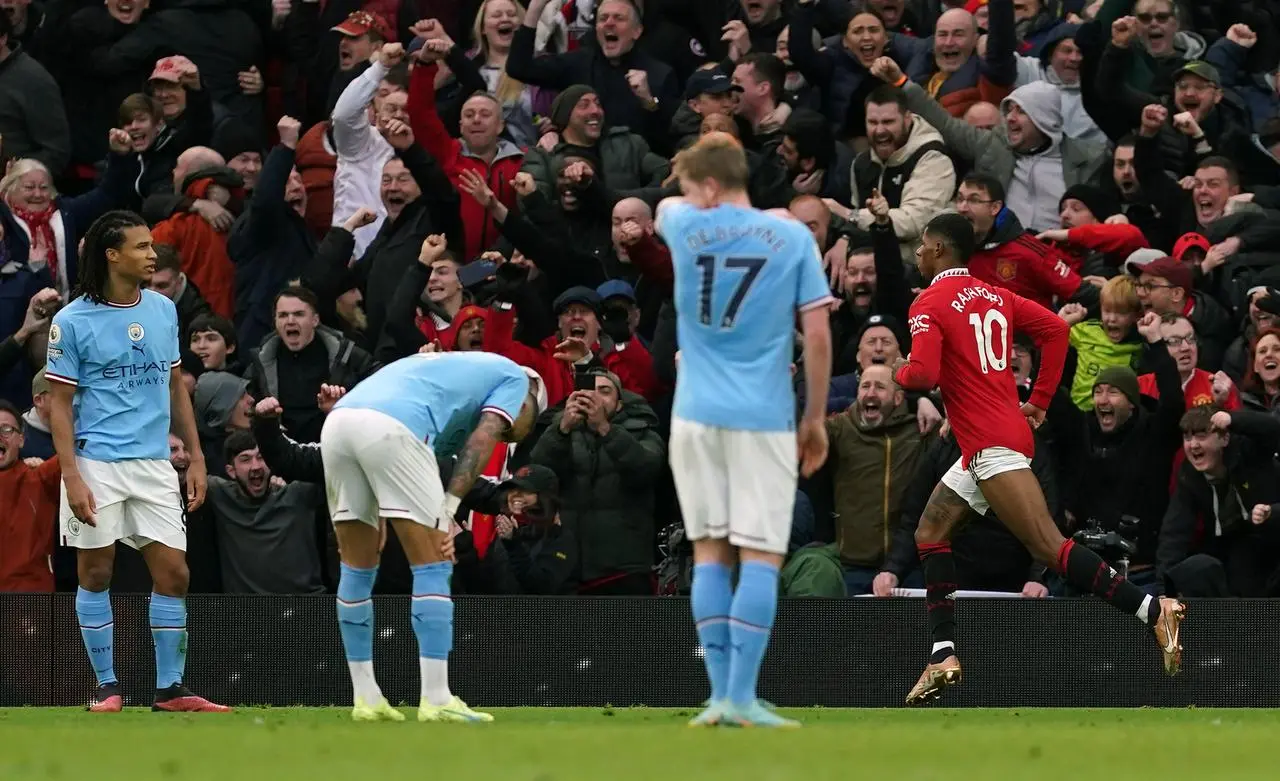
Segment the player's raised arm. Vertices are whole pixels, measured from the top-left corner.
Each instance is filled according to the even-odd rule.
[[[1060,381],[1069,344],[1069,326],[1058,316],[1033,301],[1011,293],[1014,317],[1013,331],[1027,333],[1039,349],[1041,356],[1037,377],[1028,403],[1041,410],[1047,409]]]
[[[207,486],[207,469],[199,439],[191,400],[183,380],[183,371],[179,364],[171,368],[169,386],[171,421],[171,429],[182,440],[188,451],[190,458],[186,479],[187,497],[187,512],[193,512],[204,503]]]

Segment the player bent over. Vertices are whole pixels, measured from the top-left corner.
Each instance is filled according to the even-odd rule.
[[[190,692],[183,684],[187,643],[185,596],[187,591],[186,536],[178,476],[169,462],[168,440],[171,424],[191,455],[187,476],[188,509],[197,509],[205,498],[206,474],[191,403],[182,379],[177,312],[167,297],[143,288],[155,270],[156,257],[147,223],[135,214],[113,210],[94,222],[85,235],[77,296],[54,316],[49,334],[46,375],[51,387],[51,432],[64,476],[59,525],[63,544],[77,549],[76,614],[99,687],[88,709],[95,712],[120,712],[123,701],[113,662],[113,615],[109,592],[117,540],[140,550],[155,584],[148,611],[155,646],[157,682],[153,710],[199,712],[230,711]]]
[[[341,570],[337,596],[337,617],[354,690],[353,718],[358,721],[402,721],[405,717],[386,702],[375,679],[372,662],[374,614],[371,596],[379,564],[381,523],[391,524],[404,549],[413,574],[412,624],[418,643],[422,681],[418,721],[489,722],[493,717],[473,710],[450,691],[446,664],[453,638],[453,605],[450,595],[451,562],[443,550],[456,510],[500,442],[519,442],[531,429],[538,411],[536,374],[495,353],[467,353],[424,353],[403,358],[381,369],[343,396],[325,421],[320,440],[328,502],[340,550]],[[441,483],[438,461],[457,455],[447,492]]]
[[[776,612],[779,569],[787,549],[799,468],[807,476],[820,467],[828,454],[824,420],[831,361],[828,309],[831,299],[814,238],[802,223],[753,209],[746,193],[748,175],[745,154],[735,138],[713,132],[676,158],[675,169],[684,197],[667,199],[659,207],[658,230],[672,250],[680,356],[670,441],[670,461],[687,532],[695,547],[691,603],[711,687],[710,705],[690,726],[719,725],[795,727],[798,723],[775,714],[757,700],[757,680]],[[803,328],[807,404],[797,432],[791,374],[797,311]],[[740,565],[736,592],[731,585],[734,566]]]
[[[906,699],[912,705],[938,696],[945,687],[960,682],[961,672],[954,641],[954,593],[957,587],[950,538],[969,507],[981,515],[990,508],[1040,562],[1058,572],[1076,588],[1093,593],[1152,627],[1168,673],[1177,674],[1180,664],[1179,627],[1185,613],[1184,605],[1172,598],[1153,599],[1118,574],[1095,553],[1064,538],[1053,521],[1030,463],[1035,450],[1032,428],[1040,425],[1061,375],[1068,342],[1068,325],[1036,303],[970,277],[966,265],[975,248],[973,228],[960,214],[942,214],[927,224],[917,254],[920,270],[928,286],[910,307],[911,354],[896,367],[896,382],[910,390],[941,389],[962,456],[934,489],[915,535],[927,586],[926,597],[933,648],[928,665]],[[1039,372],[1029,402],[1020,406],[1009,358],[1014,332],[1027,332],[1042,350]]]

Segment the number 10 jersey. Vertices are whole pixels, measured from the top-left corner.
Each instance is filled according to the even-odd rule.
[[[1063,320],[1035,302],[972,277],[966,268],[953,268],[939,273],[911,305],[909,321],[912,343],[908,364],[899,369],[895,380],[907,390],[927,391],[940,386],[948,418],[962,452],[962,466],[967,467],[973,455],[988,447],[1001,447],[1034,457],[1034,439],[1029,425],[1023,416],[1011,362],[1014,332],[1027,333],[1041,349],[1041,362],[1029,403],[1046,410],[1060,379],[1068,345],[1068,326]]]
[[[750,208],[726,204],[704,210],[679,201],[666,201],[659,207],[657,230],[672,252],[678,341],[680,352],[673,415],[679,419],[727,429],[786,433],[795,429],[796,405],[790,370],[795,350],[796,312],[829,305],[832,300],[815,240],[805,224]]]

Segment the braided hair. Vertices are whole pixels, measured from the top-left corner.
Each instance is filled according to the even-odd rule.
[[[106,287],[109,275],[109,264],[106,253],[108,249],[121,249],[126,229],[137,227],[148,227],[148,223],[139,215],[125,210],[113,210],[106,213],[92,223],[84,237],[84,247],[80,258],[78,274],[79,280],[75,295],[82,296],[91,302],[101,304],[106,302]]]

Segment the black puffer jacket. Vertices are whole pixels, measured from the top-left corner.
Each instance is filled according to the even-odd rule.
[[[561,522],[579,541],[581,562],[580,581],[586,583],[610,576],[649,572],[654,563],[654,486],[665,459],[665,449],[658,431],[658,418],[641,396],[623,390],[619,412],[610,420],[610,430],[603,438],[583,425],[566,434],[558,427],[564,410],[556,411],[530,454],[530,461],[554,469],[561,483]]]

